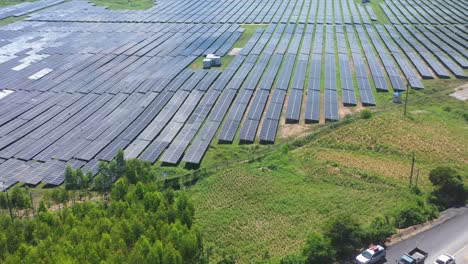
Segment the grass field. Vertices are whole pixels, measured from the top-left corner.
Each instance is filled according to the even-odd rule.
[[[462,171],[468,171],[468,165],[466,104],[448,97],[448,92],[434,93],[436,89],[441,90],[440,81],[425,81],[427,88],[424,92],[411,92],[407,118],[402,117],[403,106],[377,108],[371,119],[355,119],[345,124],[318,134],[310,140],[303,140],[301,147],[286,150],[281,146],[259,161],[231,166],[199,182],[190,190],[197,206],[197,222],[203,229],[207,242],[215,248],[215,259],[224,254],[237,256],[239,263],[257,263],[263,261],[266,255],[272,258],[264,261],[276,263],[282,256],[299,250],[310,232],[321,229],[326,219],[341,212],[353,212],[364,223],[376,216],[392,212],[396,206],[412,199],[413,195],[407,189],[413,151],[416,158],[416,170],[420,169],[419,184],[425,192],[430,190],[427,177],[430,170],[439,165],[451,165]],[[460,85],[464,81],[443,81],[446,89]],[[224,159],[229,159],[229,153],[239,153],[239,150],[223,149]],[[213,159],[209,151],[207,160]]]
[[[92,2],[100,6],[105,6],[112,10],[145,10],[150,8],[156,4],[153,0],[90,0],[90,2]]]

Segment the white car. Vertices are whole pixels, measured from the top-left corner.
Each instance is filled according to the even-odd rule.
[[[453,256],[446,254],[442,254],[442,255],[438,257],[438,259],[433,263],[436,264],[456,264],[455,259]]]
[[[386,250],[381,246],[379,245],[375,245],[377,246],[372,246],[368,249],[364,251],[359,255],[356,258],[356,263],[359,264],[367,264],[376,263],[381,260],[385,258],[386,254]]]

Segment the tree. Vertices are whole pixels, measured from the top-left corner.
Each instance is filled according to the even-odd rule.
[[[20,187],[17,185],[11,189],[11,203],[14,208],[21,209],[27,209],[32,207],[32,205],[28,191],[24,188]]]
[[[42,212],[46,212],[48,211],[47,206],[44,200],[41,200],[39,204],[38,211],[38,213]]]
[[[354,250],[363,246],[362,241],[363,230],[361,226],[356,219],[354,219],[349,213],[344,213],[333,218],[328,224],[325,231],[325,236],[331,239],[331,243],[337,254],[337,257],[341,260],[347,259],[354,251]]]
[[[177,198],[176,201],[176,205],[179,217],[181,219],[181,223],[186,225],[189,227],[191,227],[194,214],[194,207],[189,198],[185,193],[181,193]]]
[[[309,236],[305,247],[303,251],[303,254],[305,258],[305,263],[310,264],[320,263],[323,264],[330,264],[334,262],[336,255],[336,253],[331,243],[330,239],[325,237],[322,235],[313,233]],[[287,262],[290,263],[295,263],[293,262]]]
[[[77,174],[70,165],[67,165],[66,168],[65,173],[65,177],[64,181],[65,189],[70,190],[74,190],[78,189],[78,179]]]
[[[0,209],[8,209],[8,199],[7,201],[6,193],[4,192],[0,192]]]
[[[106,163],[101,161],[99,165],[98,171],[98,175],[96,177],[94,181],[94,188],[99,192],[103,194],[105,194],[109,192],[112,186],[112,183],[115,178],[111,168],[109,167],[111,166]]]
[[[468,196],[468,191],[464,185],[462,178],[457,171],[449,167],[444,166],[442,167],[438,167],[432,170],[429,174],[429,179],[434,186],[433,197],[432,202],[439,206],[443,208],[447,208],[452,206],[463,205],[467,202]]]
[[[117,177],[121,177],[124,175],[126,168],[126,161],[124,157],[124,151],[121,149],[119,149],[117,154],[115,158],[116,166],[116,171]]]
[[[120,178],[120,179],[116,181],[112,189],[111,194],[113,199],[118,200],[123,200],[128,191],[128,186],[127,179],[125,178]]]
[[[85,192],[87,192],[89,187],[90,179],[89,177],[88,179],[88,175],[84,174],[82,170],[80,168],[75,171],[77,180],[76,188],[79,190],[79,199],[81,200]]]
[[[56,203],[65,203],[69,200],[69,196],[68,191],[64,188],[56,188],[51,192],[50,196],[52,200]]]
[[[414,225],[422,223],[435,218],[439,215],[436,207],[428,203],[421,197],[415,197],[415,200],[401,206],[397,208],[394,215],[396,223],[395,223],[398,228],[405,228]]]

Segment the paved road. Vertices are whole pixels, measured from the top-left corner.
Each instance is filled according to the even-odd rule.
[[[428,259],[426,260],[425,264],[433,263],[440,254],[447,253],[455,256],[457,264],[468,264],[468,207],[453,209],[443,213],[446,214],[453,215],[453,217],[445,222],[423,232],[394,245],[388,248],[387,255],[387,263],[394,263],[401,255],[417,246],[421,249],[429,253]]]

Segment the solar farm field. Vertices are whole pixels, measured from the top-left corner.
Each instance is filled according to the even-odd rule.
[[[123,148],[127,158],[135,158],[165,165],[200,165],[211,144],[272,144],[278,141],[278,132],[285,123],[312,126],[341,120],[345,109],[379,106],[381,96],[411,89],[425,89],[423,79],[467,79],[467,1],[419,1],[389,0],[363,4],[350,0],[310,0],[177,1],[161,0],[147,10],[117,11],[82,0],[63,1],[41,0],[0,9],[0,19],[29,15],[27,19],[0,27],[0,158],[0,175],[1,189],[6,189],[17,183],[59,185],[63,183],[65,165],[96,172],[99,161],[109,161]],[[232,48],[243,48],[220,69],[203,70],[192,66],[204,56],[213,53],[227,58]],[[248,32],[245,25],[258,27],[249,33],[247,42],[242,40]]]
[[[367,225],[375,217],[391,216],[397,210],[419,198],[408,187],[412,154],[416,157],[415,170],[418,176],[418,185],[425,194],[433,190],[428,175],[431,170],[439,166],[448,166],[464,173],[465,186],[468,182],[468,154],[466,133],[468,113],[465,102],[450,98],[447,94],[464,81],[452,81],[442,88],[433,81],[424,81],[427,90],[441,89],[445,92],[433,93],[425,90],[422,98],[416,98],[415,93],[411,94],[407,118],[402,118],[402,108],[388,108],[374,112],[370,119],[354,118],[340,126],[327,128],[287,144],[288,148],[282,147],[267,154],[263,158],[245,163],[239,163],[217,171],[188,189],[196,206],[196,223],[201,227],[207,245],[213,248],[213,260],[218,261],[224,256],[233,256],[238,263],[277,263],[288,254],[301,252],[309,234],[325,230],[327,221],[346,212],[354,215],[362,225]]]

